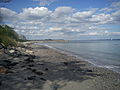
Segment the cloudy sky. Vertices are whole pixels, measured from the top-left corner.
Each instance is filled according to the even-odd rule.
[[[120,39],[120,0],[12,0],[11,2],[6,4],[2,3],[0,3],[1,9],[0,8],[0,13],[3,18],[3,22],[11,26],[20,34],[24,35],[29,39],[49,39],[47,38],[56,39],[70,39],[68,40],[75,39],[83,40],[90,39],[104,39],[113,38]]]

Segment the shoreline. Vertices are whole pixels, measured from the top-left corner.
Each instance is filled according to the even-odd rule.
[[[76,57],[77,59],[85,61],[96,67],[103,68],[104,69],[108,69],[116,73],[120,74],[120,72],[117,71],[106,66],[101,66],[94,63],[90,61],[79,56],[74,54],[74,53],[67,51],[57,48],[51,46],[46,44],[35,44],[38,45],[43,45],[51,49],[58,51],[58,52],[66,54],[66,55]]]
[[[29,44],[23,43],[23,46],[21,47],[17,47],[16,50],[16,52],[13,48],[11,52],[13,52],[13,51],[18,53],[18,51],[20,55],[15,56],[12,54],[12,56],[4,56],[4,53],[3,56],[9,59],[7,59],[4,61],[5,58],[3,58],[3,61],[1,56],[0,58],[3,62],[4,63],[0,63],[0,65],[6,64],[7,63],[9,65],[6,67],[2,67],[8,71],[1,74],[0,75],[0,89],[3,90],[50,90],[119,90],[120,88],[120,74],[117,73],[110,70],[93,66],[93,65],[86,61],[79,59],[74,56],[71,56],[65,53],[55,50],[43,45],[34,45],[33,43]]]

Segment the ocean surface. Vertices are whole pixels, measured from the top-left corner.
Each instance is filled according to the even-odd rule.
[[[41,44],[47,45],[60,50],[64,50],[63,51],[71,53],[72,55],[76,55],[78,58],[86,60],[91,63],[97,66],[102,67],[108,68],[119,73],[120,73],[120,40],[107,40],[109,41],[105,40],[107,41],[72,41],[65,43],[43,43]]]

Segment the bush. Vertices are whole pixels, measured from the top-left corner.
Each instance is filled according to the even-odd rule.
[[[0,43],[2,43],[6,46],[4,47],[11,46],[16,46],[17,44],[16,40],[4,35],[0,35]]]
[[[13,30],[14,29],[6,25],[0,25],[0,43],[3,43],[5,46],[6,47],[10,45],[11,46],[16,46],[17,44],[17,40],[18,42],[19,38],[18,34]]]

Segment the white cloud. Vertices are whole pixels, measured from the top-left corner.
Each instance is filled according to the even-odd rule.
[[[18,20],[17,13],[16,12],[11,10],[7,8],[0,8],[0,13],[4,21],[12,21],[10,20],[14,21]]]
[[[112,32],[108,33],[111,35],[120,35],[120,32]]]
[[[114,12],[111,14],[114,20],[114,23],[120,23],[120,10],[119,10],[115,12]]]
[[[51,13],[52,12],[47,9],[49,8],[43,7],[38,7],[34,8],[24,8],[22,13],[21,13],[18,15],[24,19],[33,20],[37,20],[44,19],[42,20],[49,18],[49,16]]]
[[[107,14],[101,13],[102,14],[92,15],[92,18],[90,18],[90,22],[91,21],[97,24],[105,24],[110,22],[114,19],[109,15],[111,14]]]
[[[71,7],[67,7],[63,6],[65,7],[59,7],[54,10],[50,10],[46,7],[25,8],[24,8],[22,12],[18,13],[6,8],[2,8],[2,14],[1,14],[4,18],[5,20],[9,21],[13,21],[13,23],[12,25],[18,33],[23,34],[28,36],[35,35],[39,36],[40,35],[43,39],[43,36],[50,37],[58,38],[63,37],[67,38],[68,37],[74,37],[85,36],[90,35],[88,36],[101,35],[106,35],[110,34],[108,29],[104,27],[98,27],[101,25],[105,25],[119,23],[120,21],[120,10],[117,10],[111,13],[104,13],[100,11],[101,10],[95,8],[85,11],[79,11]],[[110,33],[112,34],[116,34],[114,33]],[[107,29],[108,31],[108,32],[106,31]],[[117,34],[118,36],[118,33]]]
[[[58,7],[58,9],[57,7],[53,13],[52,12],[52,17],[60,17],[58,18],[68,15],[69,15],[75,10],[71,7]]]
[[[96,9],[92,9],[92,10],[80,12],[78,12],[74,14],[73,15],[74,18],[81,19],[86,19],[91,17],[96,11]]]
[[[111,7],[120,7],[120,1],[118,2],[113,2],[111,5]]]
[[[112,12],[120,9],[120,1],[116,2],[111,2],[113,3],[109,6],[101,9],[99,10],[102,11],[105,13],[109,13],[107,12],[111,13]]]

